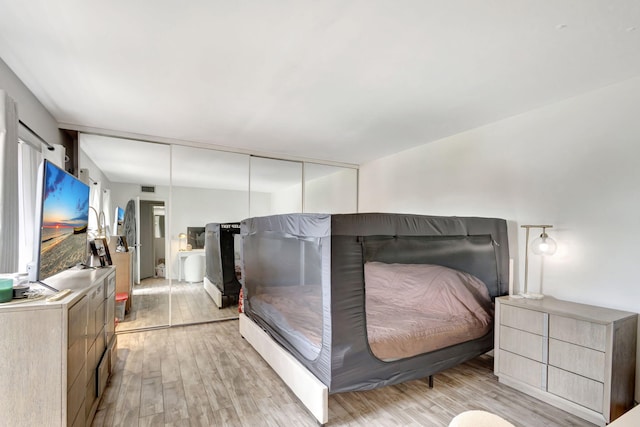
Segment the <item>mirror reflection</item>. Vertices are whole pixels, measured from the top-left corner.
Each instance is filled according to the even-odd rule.
[[[114,212],[117,217],[113,229],[109,231],[112,260],[116,268],[116,316],[119,322],[115,329],[119,332],[137,329],[169,325],[170,284],[166,277],[165,261],[168,243],[164,236],[165,210],[170,197],[170,146],[160,144],[94,135],[79,133],[80,168],[85,170],[91,181],[100,183],[101,188],[110,190],[110,207],[103,203],[98,212]]]
[[[304,199],[304,212],[330,213],[332,214],[357,212],[357,170],[352,168],[310,163],[304,163],[305,188]]]
[[[218,236],[204,229],[220,229],[219,224],[238,223],[248,216],[248,197],[249,155],[182,146],[173,146],[172,157],[171,260],[172,271],[176,272],[171,290],[171,324],[188,324],[237,317],[238,313],[237,304],[239,285],[225,287],[225,282],[221,275],[223,260]],[[186,235],[186,245],[179,244],[181,234]],[[234,262],[234,253],[232,249],[231,254],[232,267]]]
[[[250,217],[289,213],[297,213],[302,212],[302,162],[282,160],[252,156],[250,166]]]
[[[238,317],[237,301],[240,284],[239,222],[248,217],[297,212],[348,213],[357,211],[357,169],[304,162],[275,159],[189,146],[171,145],[79,133],[79,165],[85,175],[104,195],[94,198],[96,211],[105,213],[113,262],[117,268],[117,285],[119,316],[118,332],[162,326],[197,323]]]

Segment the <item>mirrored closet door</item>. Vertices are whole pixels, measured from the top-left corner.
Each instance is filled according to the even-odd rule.
[[[222,256],[236,256],[233,252],[221,252],[219,237],[206,230],[207,224],[234,225],[247,217],[249,212],[249,155],[183,146],[172,146],[171,224],[170,228],[171,244],[170,262],[173,273],[171,292],[171,325],[197,323],[237,317],[237,287],[225,289],[223,280],[217,273],[221,271]],[[207,265],[216,267],[208,270]]]
[[[290,213],[301,213],[303,208],[302,197],[302,162],[283,160],[251,156],[250,161],[250,217]]]
[[[357,212],[358,187],[358,169],[336,166],[304,162],[304,212],[313,213],[329,213],[333,214],[342,213],[353,213]]]
[[[116,328],[118,332],[170,325],[169,302],[170,284],[166,277],[166,255],[169,251],[169,240],[165,238],[164,228],[167,222],[166,210],[170,196],[170,172],[171,149],[169,145],[80,133],[79,138],[80,157],[79,162],[80,168],[90,181],[99,182],[102,188],[110,190],[110,207],[104,203],[97,210],[102,218],[110,218],[109,224],[102,224],[110,238],[110,251],[112,260],[116,267],[116,291],[120,300],[118,305],[124,308],[124,317],[120,318]],[[125,236],[126,246],[119,240],[117,236]]]
[[[126,295],[124,316],[116,327],[118,332],[165,326],[205,322],[237,317],[237,302],[233,297],[239,281],[239,251],[227,240],[233,254],[209,256],[207,252],[207,224],[220,224],[228,229],[248,217],[298,212],[323,213],[349,213],[357,211],[357,169],[331,165],[269,158],[183,145],[172,145],[81,133],[79,137],[80,147],[80,167],[87,178],[109,193],[97,210],[111,213],[109,228],[112,258],[117,267],[118,294]],[[115,248],[122,247],[116,236],[125,236],[129,250],[125,253]],[[218,258],[218,263],[207,268],[207,262]],[[223,273],[224,286],[214,275]],[[222,233],[218,227],[218,239]]]

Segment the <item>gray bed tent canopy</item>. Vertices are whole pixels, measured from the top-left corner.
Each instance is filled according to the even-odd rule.
[[[399,214],[366,213],[337,215],[315,214],[293,214],[251,218],[242,221],[245,314],[292,354],[302,365],[328,387],[330,393],[369,389],[429,376],[488,351],[493,347],[493,329],[482,337],[426,353],[396,360],[381,360],[372,353],[367,336],[364,269],[365,262],[375,261],[392,264],[437,264],[472,274],[485,284],[491,299],[508,293],[509,257],[506,221],[502,219],[467,217],[443,217]],[[282,294],[274,295],[272,306],[253,296],[275,287]],[[300,304],[305,318],[283,317],[289,306]],[[287,290],[296,288],[296,298],[287,299]]]
[[[221,300],[220,309],[226,301],[228,304],[237,303],[241,285],[236,273],[235,264],[235,236],[240,233],[240,223],[209,223],[205,225],[204,247],[205,251],[205,277],[211,284],[217,288],[217,292]]]

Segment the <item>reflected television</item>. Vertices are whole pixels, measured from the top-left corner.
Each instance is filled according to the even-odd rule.
[[[38,194],[36,216],[37,241],[34,247],[34,258],[37,274],[36,281],[42,281],[64,270],[85,262],[88,254],[87,237],[90,187],[46,159],[41,165],[38,176]]]
[[[119,235],[122,234],[122,228],[124,220],[125,215],[125,211],[122,207],[118,206],[115,209],[114,215],[115,219],[113,227],[114,233],[115,235]]]

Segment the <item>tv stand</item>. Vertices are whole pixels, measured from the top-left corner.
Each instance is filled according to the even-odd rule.
[[[39,281],[31,282],[29,283],[36,283],[54,292],[59,292],[59,290],[55,288],[54,287],[49,285],[42,281],[38,280]]]
[[[4,419],[23,425],[71,426],[91,424],[116,359],[115,312],[115,270],[111,267],[98,270],[68,269],[47,279],[50,284],[45,287],[73,290],[67,295],[56,293],[61,299],[53,301],[39,299],[32,301],[25,300],[19,304],[0,304],[0,343],[0,358],[5,366],[17,368],[5,369],[0,377],[0,388],[3,392],[3,397],[0,401],[0,413]]]

